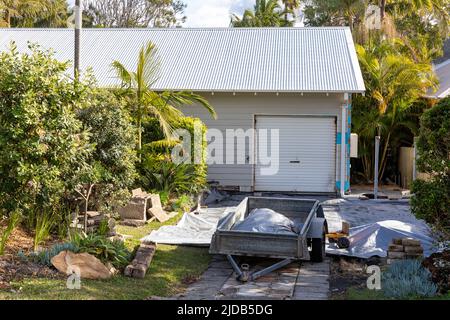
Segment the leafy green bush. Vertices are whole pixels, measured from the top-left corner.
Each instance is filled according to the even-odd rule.
[[[196,171],[195,165],[189,164],[175,164],[169,160],[171,159],[163,156],[147,156],[143,161],[141,171],[141,176],[140,180],[142,185],[145,189],[157,192],[162,192],[179,195],[185,193],[192,194],[200,191],[204,186],[203,182]]]
[[[404,299],[426,297],[431,297],[437,294],[437,287],[431,280],[431,273],[421,265],[420,261],[416,260],[400,260],[391,264],[386,272],[382,273],[382,289],[385,296],[389,298]]]
[[[190,196],[186,195],[181,195],[176,200],[173,205],[173,209],[180,212],[188,212],[192,208],[194,204],[193,200]]]
[[[417,144],[418,150],[418,158],[417,163],[420,171],[430,174],[431,178],[427,181],[416,180],[413,184],[412,189],[414,195],[411,200],[412,212],[417,216],[433,224],[445,233],[450,234],[450,98],[443,99],[433,107],[425,112],[421,119],[421,124],[420,133]]]
[[[84,183],[95,183],[95,189],[92,206],[97,210],[109,211],[116,201],[121,201],[127,194],[123,191],[132,186],[136,177],[135,164],[137,158],[135,152],[135,129],[131,119],[122,102],[109,91],[102,89],[93,89],[86,91],[84,99],[88,101],[84,107],[77,110],[77,117],[82,122],[83,128],[90,133],[90,141],[93,145],[93,149],[87,161],[90,165],[86,175],[82,178]]]
[[[182,117],[173,126],[174,128],[187,130],[191,135],[191,162],[178,164],[173,163],[171,158],[173,148],[181,142],[174,140],[156,140],[147,142],[144,147],[144,157],[140,167],[140,182],[145,189],[177,195],[188,194],[194,194],[200,192],[206,185],[207,168],[206,161],[206,126],[199,119],[187,117]],[[150,134],[149,130],[160,130],[156,121],[148,120],[144,127],[145,129],[144,139],[158,139],[163,136],[161,132]],[[201,137],[201,150],[198,150],[198,145],[195,145],[194,136],[195,133]],[[194,163],[194,159],[200,160],[199,163]]]
[[[95,234],[90,234],[86,236],[82,235],[78,235],[74,237],[73,241],[74,245],[78,248],[79,252],[85,252],[93,255],[99,259],[103,262],[109,262],[116,268],[120,269],[124,268],[128,264],[131,259],[131,253],[126,247],[122,241],[116,240],[111,240],[101,235]]]
[[[74,110],[80,108],[85,101],[79,100],[79,93],[87,87],[81,83],[76,86],[65,74],[68,64],[56,61],[50,52],[45,52],[34,46],[30,46],[31,54],[19,54],[14,44],[10,51],[0,53],[0,147],[2,151],[0,155],[0,206],[8,212],[13,212],[17,207],[26,215],[37,208],[51,208],[69,190],[73,188],[71,184],[79,169],[84,164],[89,151],[88,133],[82,130],[82,124],[76,117]]]
[[[411,209],[415,216],[438,227],[439,230],[450,232],[450,179],[444,179],[440,176],[434,176],[430,181],[416,180],[412,186],[412,191],[414,195],[411,199]]]
[[[428,110],[422,115],[420,125],[420,134],[418,138],[417,145],[419,156],[417,163],[420,171],[432,174],[437,174],[450,176],[450,97],[447,97]]]

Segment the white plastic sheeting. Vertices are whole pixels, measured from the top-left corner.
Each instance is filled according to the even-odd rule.
[[[387,249],[393,238],[412,238],[420,240],[424,249],[424,255],[427,256],[438,250],[433,245],[433,240],[428,230],[421,226],[394,220],[383,221],[351,228],[349,238],[351,246],[347,249],[338,249],[336,244],[328,244],[326,250],[327,254],[351,256],[361,258],[369,258],[373,256],[387,257]]]
[[[177,225],[171,226],[163,226],[157,230],[152,231],[150,234],[140,240],[144,242],[151,242],[165,244],[182,245],[210,246],[212,236],[216,230],[217,224],[221,217],[225,216],[231,210],[228,208],[218,208],[216,209],[208,209],[200,212],[200,214],[189,213],[185,213]]]

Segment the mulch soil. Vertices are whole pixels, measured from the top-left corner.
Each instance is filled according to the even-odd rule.
[[[60,278],[61,276],[56,269],[51,268],[44,266],[19,258],[17,254],[20,250],[26,253],[33,251],[33,237],[21,228],[17,228],[11,235],[6,246],[4,255],[0,256],[0,290],[7,290],[11,288],[11,282],[18,281],[24,278],[36,277],[37,278]],[[3,225],[0,225],[0,230],[2,229]]]
[[[368,276],[365,271],[366,265],[364,260],[353,258],[337,256],[333,258],[331,265],[330,286],[331,294],[335,297],[337,297],[345,295],[347,288],[352,287],[360,288],[362,289],[366,287],[366,283]]]
[[[450,291],[450,250],[446,250],[439,253],[435,253],[430,256],[423,261],[423,266],[427,268],[431,273],[433,282],[437,284],[441,294],[445,294]]]

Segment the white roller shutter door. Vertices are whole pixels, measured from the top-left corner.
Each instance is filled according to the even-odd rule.
[[[336,176],[336,123],[334,117],[292,116],[256,116],[256,128],[258,133],[262,129],[267,129],[268,135],[257,134],[255,153],[256,158],[255,173],[255,191],[262,191],[318,192],[335,192]],[[261,162],[259,156],[259,150],[261,150],[261,144],[269,143],[269,156],[271,139],[270,130],[279,130],[279,170],[274,174],[268,175],[261,170],[270,166]]]

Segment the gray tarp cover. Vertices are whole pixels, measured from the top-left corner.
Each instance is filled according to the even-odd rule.
[[[350,229],[350,234],[349,239],[351,244],[349,249],[338,249],[335,244],[328,244],[326,250],[328,254],[344,255],[362,258],[368,258],[374,256],[386,257],[387,253],[387,249],[393,238],[412,238],[420,240],[424,249],[424,255],[427,256],[438,250],[433,245],[433,240],[429,235],[429,231],[419,225],[415,225],[394,220],[386,220],[375,223],[356,227]]]
[[[236,223],[232,228],[232,230],[255,232],[267,233],[280,234],[289,234],[294,235],[299,233],[299,229],[293,221],[285,216],[270,209],[264,208],[259,209],[253,209],[244,220]]]
[[[328,243],[326,251],[329,254],[343,255],[364,258],[375,256],[385,257],[388,245],[393,238],[400,238],[409,237],[421,240],[425,252],[425,256],[429,256],[433,252],[438,251],[433,246],[433,241],[427,228],[420,224],[407,223],[394,220],[387,220],[356,227],[350,229],[350,237],[351,245],[349,249],[338,249],[336,245]],[[214,209],[210,208],[203,211],[198,215],[191,213],[185,213],[177,225],[173,226],[164,226],[157,230],[150,232],[152,233],[141,240],[164,244],[185,245],[194,245],[209,246],[213,235],[216,229],[219,219],[230,212],[233,208],[221,208]]]

